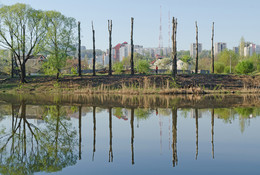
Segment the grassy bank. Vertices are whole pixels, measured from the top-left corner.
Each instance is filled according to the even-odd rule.
[[[80,77],[72,76],[67,76],[63,77],[58,81],[53,76],[33,76],[27,77],[28,83],[20,84],[18,78],[11,79],[9,78],[2,78],[0,81],[0,92],[7,93],[54,93],[77,94],[208,94],[231,93],[252,93],[256,94],[260,93],[260,76],[238,75],[222,75],[212,74],[204,75],[200,74],[196,75],[179,75],[175,80],[169,75],[137,75],[133,76],[127,75],[120,75],[108,76],[104,75],[98,76],[84,76]]]

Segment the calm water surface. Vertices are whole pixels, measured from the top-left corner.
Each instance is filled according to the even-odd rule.
[[[144,101],[141,97],[130,102],[117,97],[115,101],[109,100],[101,100],[96,102],[80,99],[76,102],[50,101],[40,101],[23,98],[16,99],[0,98],[0,173],[5,174],[111,174],[222,174],[260,174],[260,109],[256,104],[259,98],[254,96],[254,101],[250,100],[239,102],[234,97],[234,104],[231,98],[227,100],[231,101],[225,106],[217,105],[226,101],[220,98],[201,104],[206,100],[191,99],[185,103],[190,105],[181,104],[183,100],[174,97],[165,101],[165,97],[155,98],[153,102]],[[163,102],[167,105],[156,105],[155,101]]]

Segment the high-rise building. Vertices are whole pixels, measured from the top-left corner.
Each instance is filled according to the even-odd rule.
[[[195,58],[196,54],[196,43],[192,43],[190,49],[190,56],[193,58]],[[202,52],[202,43],[198,43],[198,54]]]
[[[256,54],[256,45],[252,43],[245,43],[244,52],[244,56],[247,57],[252,56],[255,52]]]
[[[235,54],[239,54],[239,47],[233,47],[233,52],[234,50]]]
[[[220,53],[227,49],[227,44],[222,42],[217,42],[216,44],[215,42],[214,53],[215,57],[216,56]]]

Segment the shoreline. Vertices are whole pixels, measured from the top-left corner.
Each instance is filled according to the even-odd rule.
[[[55,94],[112,94],[145,95],[163,95],[186,94],[256,94],[260,94],[260,76],[240,75],[230,75],[208,74],[193,74],[189,75],[185,74],[181,74],[174,80],[171,75],[117,75],[109,76],[105,75],[91,76],[85,75],[81,77],[75,76],[65,76],[58,81],[52,76],[33,76],[27,77],[28,83],[20,84],[18,78],[0,80],[0,93],[8,93],[15,94],[32,93]]]

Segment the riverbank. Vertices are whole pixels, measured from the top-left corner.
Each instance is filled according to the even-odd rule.
[[[0,93],[44,93],[51,94],[55,93],[74,94],[224,94],[230,93],[241,94],[260,94],[260,76],[238,75],[201,74],[195,75],[196,74],[188,75],[184,74],[182,75],[178,75],[175,80],[169,75],[136,75],[132,76],[128,75],[120,75],[108,76],[104,75],[96,76],[84,76],[80,77],[74,76],[64,76],[57,82],[54,76],[32,76],[26,78],[28,83],[20,84],[18,78],[11,79],[7,78],[0,80]]]

